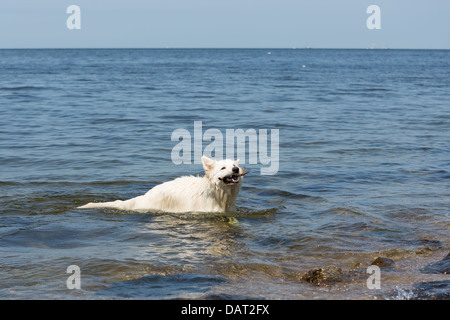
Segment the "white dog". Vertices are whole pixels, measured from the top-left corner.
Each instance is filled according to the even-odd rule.
[[[152,188],[145,194],[125,201],[117,200],[113,202],[97,203],[89,203],[78,208],[112,208],[126,210],[138,210],[159,211],[176,213],[185,212],[217,212],[222,213],[234,210],[234,203],[243,181],[243,176],[247,173],[238,166],[239,160],[234,161],[229,159],[217,161],[204,156],[201,159],[206,175],[202,177],[188,176],[181,177],[171,181],[163,183]]]

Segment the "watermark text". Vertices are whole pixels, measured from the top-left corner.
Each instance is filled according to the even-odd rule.
[[[270,135],[268,129],[261,129],[257,130],[252,128],[246,129],[226,129],[224,134],[221,130],[213,128],[207,129],[204,133],[202,121],[194,121],[193,140],[191,133],[186,129],[177,129],[172,132],[171,141],[180,141],[173,148],[171,154],[172,162],[177,165],[182,164],[201,164],[201,159],[202,155],[219,159],[224,159],[224,150],[228,159],[240,159],[240,163],[245,164],[260,164],[264,165],[260,170],[260,175],[275,175],[279,169],[279,129],[270,129]],[[210,142],[204,149],[203,142]],[[270,155],[268,152],[270,143]],[[192,153],[194,158],[192,162]]]

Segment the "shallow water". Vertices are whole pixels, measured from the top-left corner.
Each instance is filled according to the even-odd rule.
[[[428,272],[427,266],[443,259],[449,251],[450,169],[450,51],[404,50],[279,50],[247,49],[197,50],[0,50],[0,299],[111,299],[115,298],[276,299],[430,299],[442,297],[426,284],[438,283],[440,290],[449,291],[448,274]],[[276,175],[260,175],[261,164],[243,163],[249,171],[238,199],[236,212],[224,214],[169,214],[75,209],[88,202],[130,198],[145,193],[150,187],[181,175],[202,173],[201,164],[173,164],[170,154],[177,142],[171,141],[172,131],[182,128],[194,133],[194,121],[202,121],[203,129],[279,129],[279,169]],[[330,267],[359,271],[334,283],[320,286],[301,279],[308,270]],[[368,289],[366,269],[377,256],[393,259],[394,267],[381,270],[381,289]],[[81,272],[81,289],[68,290],[66,283],[69,265],[78,265]]]

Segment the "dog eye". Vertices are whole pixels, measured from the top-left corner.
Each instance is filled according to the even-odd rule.
[[[226,167],[222,167],[221,170],[227,169],[226,168]]]

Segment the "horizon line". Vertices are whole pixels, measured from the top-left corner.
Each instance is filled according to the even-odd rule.
[[[298,47],[292,46],[294,47],[10,47],[0,48],[0,50],[76,50],[78,49],[83,50],[87,49],[102,50],[136,49],[137,50],[149,50],[153,49],[158,50],[164,50],[168,49],[179,50],[215,50],[213,49],[222,50],[295,50],[450,50],[450,48],[392,48],[388,46],[384,47],[312,47],[308,46],[304,47]]]

